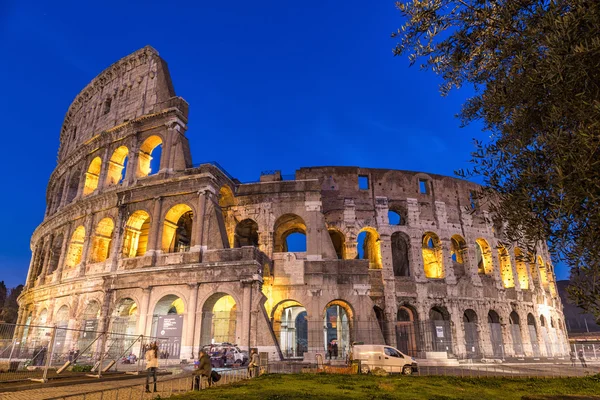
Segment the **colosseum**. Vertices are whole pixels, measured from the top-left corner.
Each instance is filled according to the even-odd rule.
[[[69,107],[61,131],[57,165],[48,181],[46,216],[31,238],[32,257],[25,288],[20,298],[19,325],[23,342],[44,340],[41,329],[28,329],[29,325],[67,327],[72,344],[85,339],[80,330],[158,336],[172,359],[192,359],[202,345],[221,342],[235,343],[242,349],[257,348],[274,360],[289,359],[311,361],[335,341],[339,358],[346,357],[353,341],[391,345],[412,356],[489,359],[556,357],[569,352],[564,320],[548,249],[542,246],[530,253],[517,243],[503,247],[497,235],[503,224],[494,223],[486,207],[473,200],[474,183],[449,177],[416,172],[352,167],[302,167],[289,177],[278,171],[262,172],[257,182],[241,183],[216,163],[193,164],[187,137],[188,103],[176,95],[166,63],[152,47],[144,47],[108,67],[82,90]]]

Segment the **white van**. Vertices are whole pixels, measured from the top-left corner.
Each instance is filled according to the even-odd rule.
[[[361,373],[366,373],[378,367],[383,369],[389,373],[400,373],[408,375],[418,371],[418,366],[415,359],[390,346],[382,345],[374,345],[356,344],[352,346],[352,352],[351,356],[353,360],[360,360]]]

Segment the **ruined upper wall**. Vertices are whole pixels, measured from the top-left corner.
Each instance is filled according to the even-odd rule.
[[[79,146],[104,131],[144,115],[155,113],[168,107],[167,101],[175,96],[174,90],[166,63],[151,46],[147,46],[123,58],[106,69],[90,82],[77,96],[69,108],[64,120],[60,137],[59,163]]]

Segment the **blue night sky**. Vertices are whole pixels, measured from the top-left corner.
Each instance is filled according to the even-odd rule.
[[[190,104],[189,137],[194,163],[215,160],[240,181],[256,181],[263,170],[279,169],[286,175],[303,166],[338,165],[414,170],[451,175],[455,169],[468,167],[473,138],[486,137],[476,125],[461,129],[455,116],[468,92],[462,90],[442,99],[438,91],[438,77],[410,66],[407,59],[391,55],[395,42],[389,35],[402,23],[393,1],[326,0],[297,2],[275,0],[249,1],[121,1],[117,2],[0,0],[0,73],[3,91],[0,101],[5,154],[1,159],[4,195],[0,197],[0,209],[5,211],[0,243],[0,278],[11,287],[24,282],[30,259],[29,237],[43,218],[47,180],[56,165],[59,134],[64,115],[78,92],[108,65],[146,45],[152,45],[168,63],[175,89]],[[559,270],[562,279],[567,273]]]

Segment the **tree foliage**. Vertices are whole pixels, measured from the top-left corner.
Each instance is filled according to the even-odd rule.
[[[571,297],[588,311],[600,317],[600,80],[600,0],[412,0],[396,3],[405,22],[393,36],[399,40],[394,55],[408,55],[410,61],[441,76],[443,80],[441,91],[444,95],[454,88],[471,85],[475,94],[464,103],[459,116],[464,125],[479,120],[490,135],[487,141],[476,141],[471,170],[457,172],[462,176],[480,176],[485,183],[479,197],[489,200],[489,208],[506,222],[503,232],[507,243],[517,242],[531,249],[537,243],[547,243],[553,257],[571,266]]]

